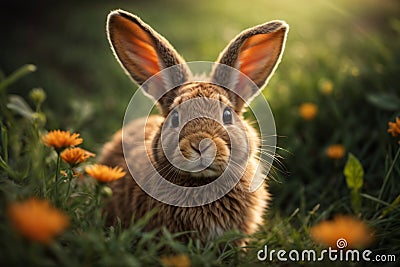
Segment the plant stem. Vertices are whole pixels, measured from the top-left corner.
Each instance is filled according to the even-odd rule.
[[[56,204],[58,204],[58,192],[57,192],[59,173],[60,175],[60,169],[61,159],[60,154],[61,153],[57,152],[57,164],[55,178],[55,183],[54,187],[55,186],[54,190],[56,199]]]
[[[26,64],[28,65],[25,65],[15,71],[5,79],[1,81],[0,86],[0,92],[1,92],[11,84],[20,78],[28,74],[29,73],[36,71],[36,66],[31,64]]]
[[[392,172],[395,165],[395,163],[399,157],[400,153],[400,147],[399,147],[394,158],[390,167],[384,178],[383,184],[380,190],[379,194],[378,199],[382,200],[382,196],[386,187],[390,176]]]
[[[101,190],[104,185],[102,184],[104,183],[98,183],[96,186],[96,206],[99,207],[100,207],[101,199]]]
[[[71,186],[73,175],[73,169],[71,168],[72,169],[68,169],[67,171],[68,187],[66,195],[65,202],[67,202],[70,194]]]
[[[5,163],[8,164],[8,135],[7,128],[3,125],[1,125],[1,133],[3,149],[3,154]]]

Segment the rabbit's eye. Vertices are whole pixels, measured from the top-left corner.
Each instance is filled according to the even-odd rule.
[[[171,116],[171,125],[174,129],[175,128],[179,126],[179,113],[176,111],[174,111]]]
[[[231,109],[227,108],[225,108],[223,112],[223,123],[226,124],[232,124],[232,113]]]

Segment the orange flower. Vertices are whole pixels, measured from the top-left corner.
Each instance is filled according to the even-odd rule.
[[[32,241],[36,241],[45,244],[49,244],[55,236],[63,232],[68,227],[69,223],[68,217],[54,207],[52,207],[49,201],[36,199],[37,198],[32,198],[25,201],[11,204],[8,208],[8,215],[13,225],[18,232]]]
[[[400,135],[400,118],[398,117],[396,117],[396,121],[394,122],[388,122],[388,125],[389,127],[387,131],[388,133],[392,134],[393,137],[396,137]]]
[[[373,240],[371,231],[369,227],[362,221],[350,216],[338,215],[331,221],[324,221],[315,226],[310,229],[310,234],[313,240],[317,242],[333,248],[336,247],[341,249],[346,247],[353,248],[367,247]]]
[[[163,256],[161,259],[161,261],[164,266],[173,267],[190,267],[191,265],[190,260],[188,256],[184,254],[180,254],[182,255],[170,256]]]
[[[46,146],[52,147],[58,152],[62,151],[64,148],[72,146],[76,146],[82,143],[83,139],[78,136],[81,135],[76,133],[72,134],[68,131],[54,130],[47,133],[47,134],[42,137],[42,140]]]
[[[126,174],[121,167],[116,167],[112,168],[108,166],[100,164],[95,164],[85,168],[85,172],[90,176],[94,178],[100,182],[104,182],[104,183],[113,181],[122,178]]]
[[[300,115],[303,119],[308,121],[312,120],[316,116],[318,112],[318,108],[317,105],[314,104],[309,102],[307,102],[300,105],[299,110]]]
[[[74,148],[69,148],[63,151],[60,155],[63,161],[64,161],[70,165],[72,167],[73,167],[87,160],[88,158],[96,156],[95,155],[95,154],[85,150],[78,147]]]
[[[345,148],[343,145],[339,144],[335,144],[330,146],[326,149],[326,154],[329,158],[337,160],[343,157],[345,153]]]

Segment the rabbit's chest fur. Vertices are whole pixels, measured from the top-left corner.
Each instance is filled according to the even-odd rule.
[[[122,141],[122,131],[117,132],[111,141],[104,146],[100,162],[112,166],[122,166],[127,173],[126,177],[109,184],[114,192],[105,210],[108,216],[108,222],[112,224],[116,223],[116,218],[120,218],[123,226],[128,226],[133,214],[137,220],[155,207],[158,211],[149,221],[146,228],[148,230],[164,226],[171,232],[193,231],[192,237],[196,237],[204,241],[211,240],[229,230],[238,230],[248,234],[253,233],[262,221],[262,217],[266,207],[269,196],[264,185],[254,192],[249,192],[249,182],[254,175],[264,175],[260,173],[255,173],[257,161],[250,159],[247,165],[247,170],[237,185],[227,194],[214,202],[199,207],[179,207],[161,203],[145,193],[130,175],[127,167],[122,149],[122,142],[126,145],[125,150],[130,152],[125,154],[126,160],[133,164],[141,165],[144,158],[151,147],[151,141],[163,120],[161,116],[151,116],[147,121],[143,118],[130,123],[124,131],[124,137]],[[147,148],[139,147],[143,142],[137,133],[138,129],[142,129],[146,127],[145,143]],[[133,175],[147,175],[144,169],[142,173],[136,173]]]

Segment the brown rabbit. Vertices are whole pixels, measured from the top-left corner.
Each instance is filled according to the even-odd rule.
[[[211,240],[230,230],[238,230],[246,234],[253,234],[261,223],[269,198],[265,182],[256,190],[250,191],[249,186],[254,177],[265,179],[258,157],[260,142],[259,133],[243,119],[242,113],[247,103],[252,99],[267,82],[280,60],[283,50],[289,25],[281,21],[273,21],[245,30],[232,41],[221,54],[208,81],[194,81],[189,69],[182,58],[166,40],[136,16],[121,10],[115,10],[108,15],[107,30],[109,40],[116,57],[133,80],[138,83],[147,94],[156,100],[161,114],[134,120],[115,134],[111,141],[104,146],[100,162],[110,166],[122,166],[127,172],[125,177],[109,184],[114,192],[105,210],[109,224],[115,224],[118,217],[124,227],[128,226],[133,215],[136,220],[155,208],[157,212],[146,225],[148,230],[164,226],[171,232],[192,231],[191,235],[184,237],[198,238],[204,242]],[[159,83],[144,83],[152,76],[173,66],[178,66],[172,74],[158,76]],[[148,195],[153,189],[163,197],[183,200],[174,204]],[[245,78],[232,75],[224,67],[237,70],[244,74]],[[167,79],[180,85],[166,90]],[[191,189],[202,189],[209,186],[204,194],[199,191],[184,191]],[[246,86],[244,80],[249,79],[257,86]],[[214,199],[207,199],[207,193],[219,195]],[[213,183],[220,179],[226,179],[218,185]],[[221,85],[229,83],[233,89]],[[169,181],[168,186],[162,186],[165,181]],[[154,180],[155,175],[164,179]]]

